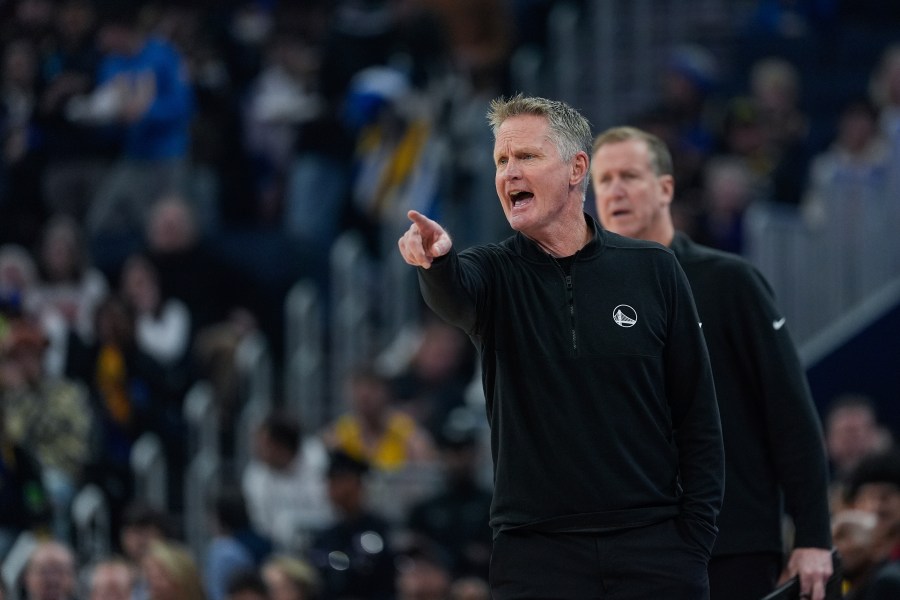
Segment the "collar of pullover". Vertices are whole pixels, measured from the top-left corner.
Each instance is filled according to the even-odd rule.
[[[591,215],[584,213],[584,217],[593,233],[592,238],[587,244],[576,253],[576,260],[584,260],[592,257],[601,251],[606,242],[607,233]],[[542,248],[538,244],[521,233],[517,232],[514,237],[513,243],[516,250],[526,259],[540,263],[552,262],[552,257]]]

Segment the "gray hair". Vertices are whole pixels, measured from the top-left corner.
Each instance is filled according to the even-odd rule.
[[[533,115],[543,117],[547,120],[550,132],[551,140],[557,148],[561,159],[568,162],[579,152],[585,152],[589,159],[592,141],[591,126],[587,119],[576,110],[564,102],[538,97],[527,97],[520,93],[511,98],[500,97],[491,101],[487,117],[495,139],[501,125],[509,118],[521,115]],[[584,178],[584,190],[586,191],[589,177]]]

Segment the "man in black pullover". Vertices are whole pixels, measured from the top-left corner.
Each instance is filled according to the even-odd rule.
[[[495,534],[489,575],[493,598],[703,599],[708,597],[707,566],[723,490],[724,461],[719,418],[708,355],[687,281],[672,252],[655,244],[632,240],[604,231],[583,209],[589,170],[590,126],[578,112],[561,102],[519,96],[493,101],[488,117],[494,133],[495,184],[502,208],[515,234],[503,242],[456,251],[449,235],[437,222],[410,210],[411,227],[397,242],[404,260],[418,268],[421,293],[434,312],[465,331],[479,350],[494,466],[494,489],[490,522]]]
[[[616,127],[600,134],[594,141],[591,174],[598,216],[605,229],[630,237],[653,241],[673,249],[690,282],[710,354],[721,416],[726,454],[726,486],[717,539],[709,567],[712,600],[756,600],[773,589],[780,572],[784,579],[799,574],[803,597],[820,600],[824,597],[824,585],[832,571],[827,465],[821,428],[804,373],[783,317],[776,307],[770,287],[758,270],[741,257],[698,245],[674,228],[670,210],[674,187],[671,155],[660,138],[633,127]],[[786,564],[782,560],[782,501],[795,526],[793,550]]]

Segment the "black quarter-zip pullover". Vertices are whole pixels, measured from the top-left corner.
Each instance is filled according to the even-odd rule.
[[[495,531],[523,527],[548,531],[602,531],[637,526],[678,516],[697,526],[697,535],[710,547],[722,498],[724,461],[720,425],[709,359],[688,282],[672,251],[657,244],[627,239],[602,229],[586,214],[594,238],[572,258],[569,275],[533,241],[518,233],[502,242],[450,253],[434,261],[430,269],[418,269],[423,298],[439,316],[465,330],[479,350],[494,466],[494,494],[490,522]]]

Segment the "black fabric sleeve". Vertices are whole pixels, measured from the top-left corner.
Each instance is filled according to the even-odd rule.
[[[709,357],[697,312],[686,276],[673,257],[671,291],[672,305],[669,330],[669,340],[666,351],[666,381],[679,457],[679,471],[683,494],[681,500],[681,517],[702,522],[715,532],[717,516],[721,508],[724,490],[724,454],[721,425]]]

